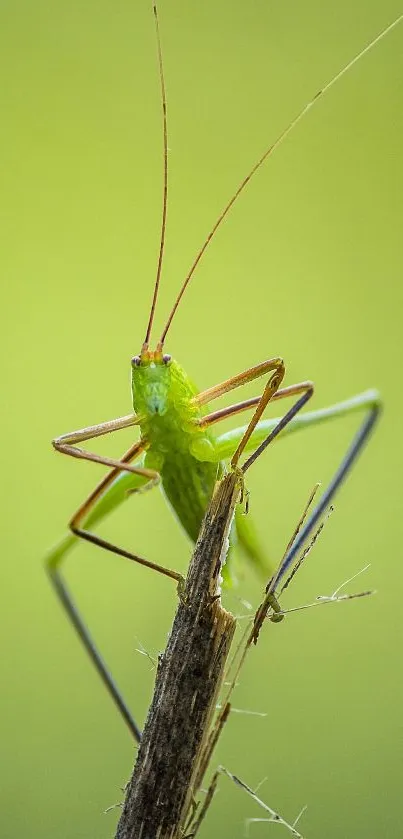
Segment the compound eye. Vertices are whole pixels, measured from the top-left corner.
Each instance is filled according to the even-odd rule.
[[[141,363],[141,359],[140,356],[134,356],[131,361],[134,366],[139,367]]]
[[[165,364],[169,364],[171,361],[171,355],[167,354],[164,354],[162,359],[164,363]]]

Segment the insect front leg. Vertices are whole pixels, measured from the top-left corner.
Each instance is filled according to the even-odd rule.
[[[53,447],[58,451],[69,456],[99,463],[119,470],[123,470],[140,474],[139,467],[135,467],[130,465],[129,461],[120,461],[78,448],[78,443],[93,439],[126,428],[139,424],[139,418],[134,414],[130,414],[116,419],[91,426],[59,436],[52,441]],[[144,477],[149,478],[153,477],[144,469]],[[145,447],[142,445],[137,452],[138,453]]]
[[[232,467],[237,468],[241,456],[249,446],[253,444],[254,436],[259,425],[260,418],[270,399],[277,400],[295,396],[299,397],[283,418],[279,419],[266,435],[267,439],[271,431],[271,437],[264,443],[264,447],[291,422],[312,396],[314,391],[313,383],[309,381],[300,382],[278,390],[270,394],[271,379],[261,395],[227,407],[212,413],[203,418],[200,423],[203,426],[209,426],[223,419],[251,408],[256,408],[248,425],[236,432],[232,432],[232,438],[233,448],[231,452],[225,452],[225,459],[230,458]],[[246,517],[239,508],[235,514],[235,522],[238,541],[246,556],[258,570],[266,576],[270,571],[270,565],[259,542],[257,534],[249,517]],[[262,449],[254,452],[241,469],[247,469],[259,455]],[[220,438],[217,439],[215,449],[215,456],[224,460]]]
[[[223,454],[221,441],[219,437],[215,449],[214,458],[225,459],[231,458],[231,465],[234,469],[238,464],[242,453],[249,448],[255,448],[254,439],[256,431],[262,424],[260,419],[269,402],[302,394],[285,416],[274,421],[271,431],[276,427],[273,439],[296,415],[312,396],[314,391],[314,385],[310,380],[278,389],[285,372],[285,368],[281,359],[272,359],[257,366],[199,395],[193,401],[200,406],[207,401],[207,394],[210,398],[215,398],[234,388],[260,377],[268,369],[272,369],[275,365],[275,372],[269,379],[261,395],[226,407],[209,414],[197,422],[200,427],[208,427],[233,415],[237,414],[254,407],[255,411],[248,425],[230,432],[233,447]],[[194,452],[197,458],[197,447]],[[263,440],[269,435],[265,434]]]

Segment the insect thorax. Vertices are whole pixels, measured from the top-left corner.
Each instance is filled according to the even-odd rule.
[[[201,416],[201,410],[191,402],[198,391],[181,366],[173,359],[166,360],[156,359],[150,353],[150,360],[132,364],[132,393],[134,410],[141,418],[140,423],[142,434],[152,448],[157,448],[161,450],[180,449],[189,445],[187,437],[198,432],[194,422]]]

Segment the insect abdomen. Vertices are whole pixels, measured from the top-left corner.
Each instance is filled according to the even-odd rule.
[[[212,494],[217,474],[217,464],[197,460],[187,451],[177,451],[170,456],[166,455],[162,472],[162,485],[165,494],[185,530],[194,543],[196,541],[204,514]]]

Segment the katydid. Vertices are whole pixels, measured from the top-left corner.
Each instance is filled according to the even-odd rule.
[[[228,468],[241,468],[244,474],[269,443],[278,436],[362,410],[366,412],[362,427],[331,483],[306,524],[271,584],[272,592],[310,534],[361,450],[379,414],[380,402],[378,392],[370,390],[329,407],[299,415],[301,410],[313,395],[313,382],[305,381],[282,387],[286,367],[281,357],[272,357],[200,393],[180,365],[165,351],[166,338],[185,291],[205,250],[234,203],[254,175],[305,115],[345,73],[403,19],[403,14],[376,37],[333,77],[304,107],[254,165],[228,202],[198,253],[182,285],[159,338],[152,350],[150,343],[163,263],[168,193],[168,145],[166,96],[157,10],[153,5],[161,88],[164,161],[164,182],[161,232],[156,277],[146,332],[139,353],[131,360],[133,412],[125,416],[63,435],[52,441],[55,449],[71,456],[96,462],[109,467],[108,473],[79,508],[69,523],[70,532],[49,553],[46,561],[51,580],[69,616],[103,680],[136,740],[140,738],[139,730],[94,644],[71,598],[59,569],[62,561],[79,537],[113,553],[157,571],[175,580],[180,589],[182,578],[180,574],[101,538],[94,532],[93,527],[131,494],[160,484],[165,497],[191,540],[195,542],[216,481]],[[119,460],[102,456],[80,448],[79,443],[128,427],[137,429],[140,436]],[[247,557],[261,570],[267,573],[268,562],[255,534],[250,518],[236,510],[234,526],[236,540]],[[213,412],[209,405],[226,393],[262,377],[266,380],[261,394]],[[254,413],[248,424],[216,437],[211,429],[221,420],[252,409]],[[296,396],[295,404],[280,418],[264,420],[262,416],[268,403]]]

